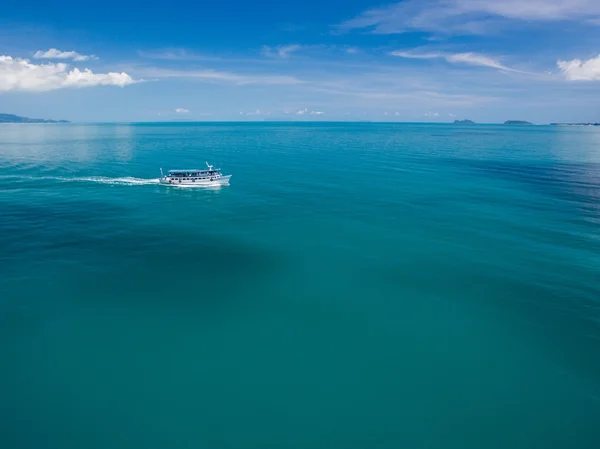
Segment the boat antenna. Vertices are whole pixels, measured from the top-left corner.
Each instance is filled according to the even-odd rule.
[[[160,169],[161,175],[161,177],[164,177],[163,171],[161,167]]]

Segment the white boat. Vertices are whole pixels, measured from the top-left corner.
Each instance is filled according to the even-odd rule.
[[[166,176],[164,174],[161,167],[161,177],[159,180],[160,184],[173,186],[190,187],[217,186],[228,185],[231,175],[222,175],[221,170],[214,167],[206,162],[207,169],[201,170],[196,169],[174,170],[169,170]]]

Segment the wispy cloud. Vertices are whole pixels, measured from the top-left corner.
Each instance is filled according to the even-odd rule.
[[[229,72],[213,70],[185,70],[167,69],[155,67],[137,68],[137,72],[146,77],[155,78],[187,78],[200,80],[208,82],[218,82],[239,85],[259,84],[274,85],[293,85],[300,84],[303,82],[294,76],[263,74],[241,74]]]
[[[438,92],[430,90],[410,90],[398,91],[397,87],[393,86],[376,88],[370,87],[366,88],[361,86],[325,87],[316,85],[309,87],[314,91],[351,99],[350,105],[354,106],[357,105],[356,99],[360,99],[366,101],[369,106],[392,106],[396,105],[400,102],[411,104],[428,105],[432,107],[472,107],[498,101],[498,97],[487,95],[467,94]]]
[[[78,61],[85,61],[89,60],[98,59],[98,57],[94,55],[84,55],[74,51],[61,51],[52,47],[50,50],[44,51],[39,50],[34,54],[33,59],[59,59]]]
[[[175,111],[176,113],[185,114],[189,113],[190,111],[188,109],[182,108],[176,108]]]
[[[437,112],[428,112],[424,114],[425,117],[432,118],[436,118],[440,116],[441,115]]]
[[[138,50],[137,54],[143,59],[162,61],[224,61],[225,58],[208,55],[199,54],[184,48],[165,48],[167,49],[145,50]]]
[[[511,20],[526,21],[569,21],[586,22],[592,25],[597,24],[600,19],[600,3],[596,0],[406,0],[389,6],[367,10],[357,17],[347,21],[338,26],[339,31],[349,31],[357,29],[366,29],[377,34],[390,34],[420,31],[439,33],[484,34],[495,26],[502,25]]]
[[[265,56],[270,57],[275,57],[284,59],[289,57],[293,52],[300,50],[303,46],[296,44],[289,45],[284,45],[275,47],[263,46],[261,53]]]
[[[557,64],[565,78],[570,81],[600,81],[600,55],[597,57],[586,60],[575,59],[568,61],[559,60]]]
[[[61,63],[34,64],[25,59],[8,56],[0,56],[0,92],[15,91],[30,91],[34,92],[47,91],[63,88],[102,86],[116,86],[123,87],[138,82],[125,72],[94,73],[88,69],[81,70],[77,68],[68,71],[69,65]]]
[[[404,58],[415,59],[445,59],[447,62],[455,64],[466,64],[476,66],[487,67],[505,71],[520,73],[527,73],[504,65],[497,60],[485,55],[470,52],[462,53],[441,53],[437,52],[431,53],[422,53],[407,51],[395,51],[390,53],[391,55]]]
[[[142,50],[138,51],[138,55],[143,58],[147,59],[166,60],[182,60],[195,59],[195,55],[190,54],[187,50],[178,48],[174,49],[168,49],[152,51],[144,51]]]
[[[257,109],[252,111],[247,112],[243,111],[240,111],[239,114],[243,116],[268,116],[272,114],[268,111],[262,111],[259,109]]]

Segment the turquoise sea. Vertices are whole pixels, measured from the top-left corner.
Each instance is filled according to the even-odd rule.
[[[174,124],[0,125],[0,449],[155,449],[314,448],[583,449],[600,447],[600,129],[540,126],[317,123]],[[207,160],[233,175],[231,185],[217,190],[171,188],[158,185],[159,168],[201,168]]]

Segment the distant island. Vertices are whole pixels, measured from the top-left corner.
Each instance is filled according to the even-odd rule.
[[[454,124],[475,124],[475,122],[471,120],[466,119],[464,120],[456,120],[455,119]]]
[[[23,117],[12,114],[6,114],[0,113],[0,123],[71,123],[66,120],[57,120],[39,119]]]
[[[526,121],[516,120],[509,120],[503,123],[506,125],[532,125],[532,123]]]
[[[552,123],[549,125],[556,126],[600,126],[600,123]]]

